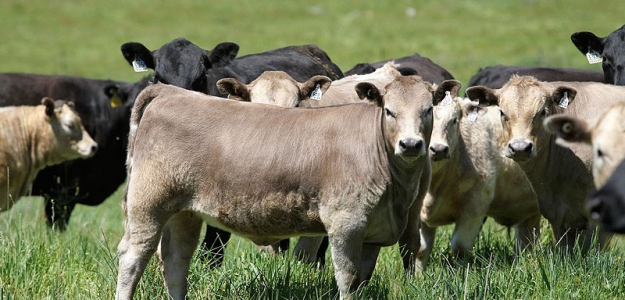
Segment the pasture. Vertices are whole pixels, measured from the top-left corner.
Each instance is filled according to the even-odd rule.
[[[185,37],[206,50],[223,41],[237,42],[241,48],[239,56],[289,45],[313,43],[324,49],[338,66],[345,70],[360,62],[371,62],[418,53],[444,67],[465,85],[479,67],[497,64],[566,67],[600,69],[600,65],[590,65],[570,41],[570,33],[589,30],[603,37],[624,24],[621,1],[552,1],[530,0],[519,1],[451,0],[426,3],[422,1],[323,1],[310,2],[288,1],[200,1],[196,0],[166,1],[43,1],[5,0],[0,5],[0,72],[17,72],[73,75],[93,78],[137,81],[146,73],[135,73],[122,57],[119,47],[129,41],[140,42],[153,49],[177,37]],[[582,257],[578,252],[563,256],[550,246],[550,230],[544,221],[540,242],[535,249],[513,259],[513,241],[506,229],[488,220],[475,248],[475,259],[466,264],[457,264],[449,254],[450,226],[440,230],[429,268],[419,276],[404,275],[397,247],[383,248],[371,283],[361,291],[364,299],[622,299],[625,294],[625,248],[619,239],[605,252],[594,251]],[[120,203],[122,186],[119,191],[99,207],[77,206],[66,233],[60,234],[45,227],[42,198],[30,197],[23,199],[11,210],[0,215],[0,299],[110,299],[114,297],[117,272],[116,247],[123,233]],[[293,259],[259,253],[251,242],[237,237],[229,242],[224,266],[211,271],[194,258],[189,281],[190,299],[330,299],[339,297],[331,265],[321,270],[313,269]],[[135,299],[165,298],[165,291],[158,266],[153,258],[140,284]]]

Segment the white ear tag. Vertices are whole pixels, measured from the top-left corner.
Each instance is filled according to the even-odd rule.
[[[136,58],[132,61],[132,65],[135,72],[144,72],[148,71],[148,69],[144,61],[137,57],[134,57]]]
[[[317,84],[315,88],[312,92],[310,98],[310,99],[315,100],[321,100],[322,98],[322,94],[321,89],[319,84]]]
[[[564,92],[564,94],[562,98],[560,100],[558,104],[559,106],[563,108],[567,108],[569,103],[568,94],[567,92]]]
[[[588,52],[586,54],[589,64],[594,64],[603,62],[602,61],[602,59],[601,54],[594,50],[589,48]]]
[[[453,102],[453,100],[451,96],[449,91],[446,91],[445,94],[446,94],[445,98],[441,101],[440,105],[443,106],[447,106],[452,104]]]
[[[477,108],[476,108],[468,115],[467,119],[471,122],[475,122],[477,119],[478,115]]]

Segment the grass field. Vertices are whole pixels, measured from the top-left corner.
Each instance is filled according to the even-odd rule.
[[[570,33],[589,30],[603,37],[624,24],[622,1],[545,0],[505,1],[468,0],[416,1],[262,1],[137,0],[81,1],[3,0],[0,4],[0,71],[74,75],[135,81],[145,75],[133,72],[120,53],[121,43],[138,40],[153,49],[177,37],[185,37],[207,50],[222,41],[236,42],[241,46],[240,55],[296,44],[317,43],[344,71],[359,62],[371,62],[418,53],[435,61],[464,83],[481,67],[495,64],[556,66],[600,69],[599,65],[588,65],[585,58],[570,42]],[[362,298],[370,299],[625,299],[625,252],[621,242],[601,253],[562,255],[551,249],[549,230],[545,224],[539,247],[512,259],[512,241],[506,229],[488,221],[476,246],[475,261],[459,266],[449,256],[450,226],[440,230],[430,269],[418,277],[404,275],[396,246],[383,249],[372,282],[362,290]],[[0,299],[110,299],[114,297],[117,269],[116,247],[123,233],[119,191],[100,207],[76,207],[67,233],[60,234],[45,228],[41,198],[24,198],[11,211],[0,214]],[[211,271],[194,259],[189,281],[190,299],[330,299],[338,296],[331,267],[317,271],[290,259],[259,253],[249,241],[235,238],[229,245],[224,266]],[[140,284],[136,299],[165,299],[165,292],[157,264],[153,259]]]

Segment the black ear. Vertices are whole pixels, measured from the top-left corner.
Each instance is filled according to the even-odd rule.
[[[366,98],[371,101],[375,101],[378,106],[382,107],[384,106],[382,98],[382,94],[378,88],[374,84],[367,82],[362,82],[355,85],[355,89],[360,99],[364,99]]]
[[[300,85],[300,94],[301,100],[308,98],[311,98],[313,91],[319,86],[320,91],[321,95],[326,92],[329,87],[330,87],[332,82],[330,78],[326,76],[321,75],[317,75],[312,77],[308,80]]]
[[[345,76],[356,75],[362,75],[369,74],[375,72],[376,68],[371,65],[372,64],[364,63],[359,63],[346,72],[345,71]]]
[[[152,51],[148,50],[143,44],[134,42],[130,42],[122,45],[121,47],[121,51],[124,57],[132,67],[132,62],[137,58],[143,61],[148,68],[153,69],[155,68],[155,64],[153,56]]]
[[[208,61],[211,65],[206,68],[217,67],[221,67],[226,65],[230,63],[237,55],[239,50],[239,46],[235,43],[227,42],[218,44],[212,51],[207,51]]]
[[[238,80],[234,78],[225,78],[217,81],[216,85],[219,91],[224,94],[228,94],[228,98],[230,99],[250,102],[251,100],[247,86]]]
[[[591,135],[588,124],[584,121],[573,116],[562,114],[557,114],[546,118],[543,123],[544,126],[547,131],[568,142],[581,142],[589,144],[591,143]]]
[[[396,69],[400,72],[400,74],[403,76],[419,75],[418,71],[412,68],[406,67],[400,67]]]
[[[46,107],[45,111],[46,115],[47,115],[51,117],[55,116],[54,110],[55,108],[55,102],[52,98],[48,97],[44,97],[42,100],[42,104]]]
[[[563,86],[558,86],[554,91],[551,96],[551,100],[557,105],[563,108],[565,108],[574,100],[577,93],[578,92],[574,89],[569,87]]]
[[[459,91],[462,85],[459,81],[455,80],[445,80],[439,85],[433,93],[433,104],[436,105],[446,97],[447,92],[449,92],[452,99],[458,96]]]
[[[485,107],[485,106],[498,105],[498,98],[495,93],[496,90],[483,86],[476,86],[470,87],[465,91],[466,96],[473,101],[478,101],[480,106]]]
[[[571,40],[581,53],[585,54],[591,49],[600,54],[603,54],[604,47],[603,42],[603,38],[599,38],[594,34],[590,32],[576,32],[571,35]]]

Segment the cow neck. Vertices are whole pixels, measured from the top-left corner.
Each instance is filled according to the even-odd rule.
[[[34,173],[48,166],[60,163],[63,159],[59,155],[54,155],[51,149],[56,146],[57,142],[52,131],[51,126],[45,119],[41,117],[44,113],[45,107],[37,106],[36,111],[37,112],[26,115],[26,113],[22,119],[31,126],[23,126],[25,141],[27,141],[26,148],[28,149],[30,165],[30,171]]]
[[[382,132],[379,141],[380,149],[384,149],[384,153],[381,153],[382,157],[386,155],[388,163],[388,169],[390,173],[390,185],[388,192],[396,196],[409,196],[411,197],[410,201],[413,201],[418,191],[418,186],[422,171],[425,166],[427,155],[424,155],[415,161],[413,162],[407,162],[394,154],[394,150],[386,143],[387,139],[385,135],[386,129],[386,123],[384,122],[383,111],[380,107],[377,117],[381,125]]]
[[[555,144],[555,136],[552,135],[549,140],[545,147],[541,147],[537,149],[536,156],[524,162],[516,162],[524,172],[526,176],[533,186],[544,186],[544,176],[548,176],[549,172],[548,168],[550,159],[555,155],[558,155],[558,150]]]

